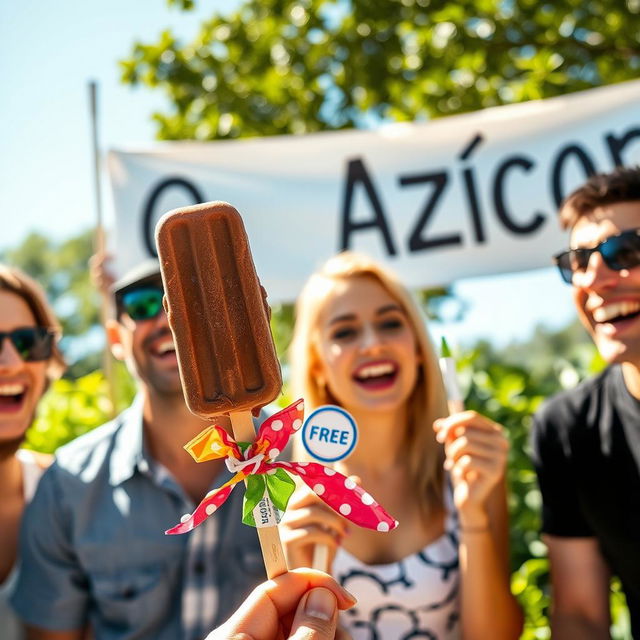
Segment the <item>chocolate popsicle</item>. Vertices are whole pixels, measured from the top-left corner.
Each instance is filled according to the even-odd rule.
[[[242,219],[236,209],[227,203],[213,202],[174,210],[164,215],[158,223],[156,234],[162,275],[165,288],[168,319],[174,335],[187,406],[192,412],[206,419],[225,413],[248,410],[267,404],[276,398],[282,387],[281,373],[270,330],[266,303],[255,269]]]
[[[282,384],[280,369],[271,335],[264,291],[257,277],[242,219],[235,208],[225,202],[212,202],[173,210],[163,216],[156,227],[156,237],[165,292],[165,304],[175,343],[181,379],[187,405],[192,412],[206,419],[229,413],[236,439],[252,442],[256,436],[250,411],[273,401],[280,392]],[[276,526],[258,528],[259,535],[268,576],[273,577],[287,570]]]

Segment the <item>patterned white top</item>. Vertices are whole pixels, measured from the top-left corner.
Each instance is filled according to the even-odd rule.
[[[17,618],[10,608],[7,601],[15,586],[17,575],[17,566],[14,566],[6,580],[0,584],[0,637],[4,640],[19,640],[23,635]],[[39,466],[36,458],[30,450],[20,449],[15,453],[21,464],[23,476],[23,491],[26,504],[30,502],[35,492],[39,480],[44,470]]]
[[[333,566],[333,574],[339,583],[355,595],[358,602],[354,608],[342,614],[341,622],[355,640],[405,640],[421,638],[432,640],[457,640],[461,635],[459,621],[459,585],[458,530],[457,516],[451,507],[449,498],[447,504],[448,513],[443,535],[416,553],[395,563],[376,565],[364,564],[342,548],[338,550]]]

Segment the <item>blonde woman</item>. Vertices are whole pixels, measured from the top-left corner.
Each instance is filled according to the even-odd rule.
[[[414,638],[517,639],[522,627],[522,614],[509,589],[508,528],[505,494],[505,470],[508,446],[500,426],[472,411],[448,417],[444,390],[437,359],[415,301],[394,276],[364,255],[346,252],[329,260],[307,283],[297,303],[297,317],[292,348],[292,381],[295,392],[305,398],[307,412],[322,404],[340,405],[353,415],[359,428],[359,442],[349,458],[334,464],[341,473],[354,476],[401,524],[388,534],[353,527],[304,488],[295,492],[283,521],[282,532],[290,567],[310,566],[315,544],[328,545],[333,576],[359,600],[355,608],[343,614],[341,622],[356,640]]]
[[[51,380],[58,378],[64,370],[65,364],[57,345],[59,325],[39,285],[19,270],[0,264],[0,627],[3,640],[13,640],[22,637],[17,619],[8,607],[7,599],[15,583],[18,548],[18,533],[25,505],[31,500],[41,475],[51,460],[50,456],[20,448],[28,428],[32,423],[37,405]]]

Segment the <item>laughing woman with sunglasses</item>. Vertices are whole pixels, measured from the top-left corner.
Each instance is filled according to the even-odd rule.
[[[40,287],[31,279],[17,269],[0,264],[0,629],[3,640],[13,640],[21,637],[17,620],[8,608],[7,598],[15,581],[19,526],[24,508],[33,495],[39,478],[51,460],[48,456],[19,448],[33,419],[37,405],[49,383],[61,375],[66,365],[56,343],[59,328],[55,317]]]

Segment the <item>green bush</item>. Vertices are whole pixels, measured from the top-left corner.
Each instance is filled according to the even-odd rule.
[[[35,421],[27,432],[26,447],[52,454],[57,448],[79,436],[108,421],[121,410],[130,404],[135,392],[134,384],[124,367],[118,364],[115,368],[116,406],[113,407],[108,385],[102,371],[95,371],[75,380],[63,379],[54,382],[40,403]]]

